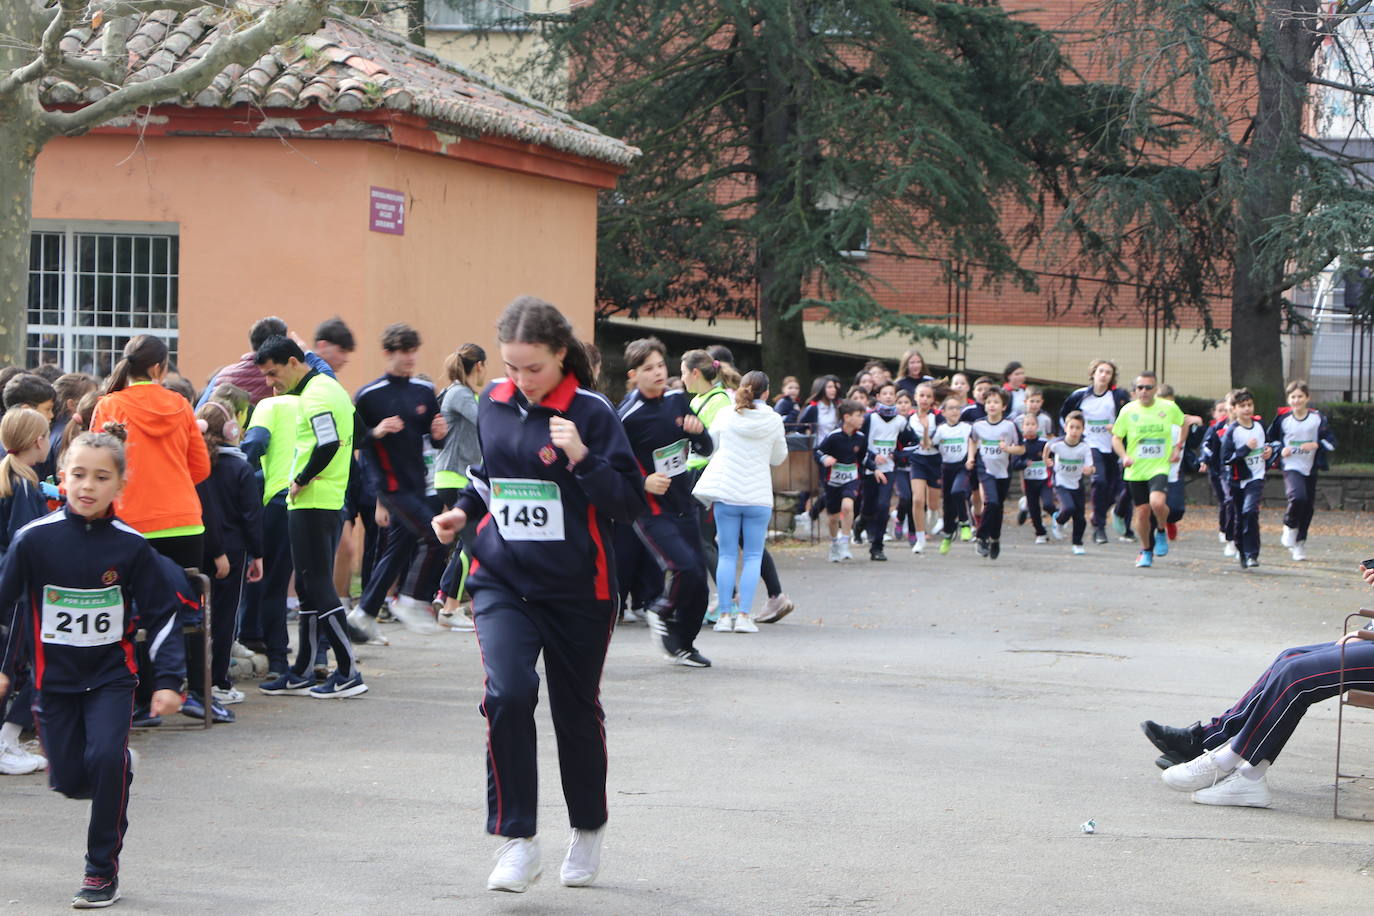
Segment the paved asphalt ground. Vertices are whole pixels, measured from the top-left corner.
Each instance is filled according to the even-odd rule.
[[[1222,557],[1206,512],[1197,510],[1171,554],[1151,570],[1134,570],[1132,548],[1116,542],[1075,559],[1064,544],[1033,547],[1028,528],[1009,532],[999,562],[982,560],[965,544],[946,557],[893,550],[891,563],[830,566],[823,546],[778,549],[780,574],[800,609],[757,635],[702,634],[712,670],[673,668],[653,655],[643,626],[625,626],[614,639],[603,686],[611,751],[611,819],[599,886],[568,890],[556,882],[567,831],[546,704],[541,706],[544,879],[524,896],[484,891],[495,841],[484,834],[484,724],[477,711],[483,678],[471,634],[423,638],[390,627],[392,647],[361,650],[371,692],[359,700],[248,697],[233,726],[136,733],[142,761],[134,786],[119,911],[127,913],[614,913],[1368,913],[1373,886],[1374,824],[1331,820],[1335,708],[1330,702],[1313,709],[1270,774],[1276,800],[1271,810],[1208,808],[1164,787],[1138,723],[1146,717],[1181,725],[1224,709],[1282,647],[1334,638],[1345,611],[1374,601],[1355,576],[1355,563],[1373,553],[1370,517],[1326,512],[1316,522],[1309,563],[1293,564],[1277,543],[1277,514],[1267,513],[1263,567],[1247,574]],[[0,782],[0,914],[59,912],[80,880],[86,806],[51,794],[38,774]],[[1374,765],[1374,715],[1356,709],[1349,759]],[[1350,797],[1374,815],[1374,791],[1356,786]]]

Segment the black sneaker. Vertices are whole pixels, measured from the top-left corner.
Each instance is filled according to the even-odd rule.
[[[1202,738],[1203,731],[1199,721],[1186,728],[1180,728],[1163,725],[1147,719],[1139,725],[1149,741],[1166,756],[1178,762],[1186,762],[1201,756],[1205,751]]]
[[[1018,510],[1017,523],[1019,527],[1025,525],[1029,518],[1029,513],[1027,509],[1022,509]]]
[[[676,664],[689,667],[704,668],[708,668],[712,666],[710,660],[701,655],[695,648],[679,650],[675,655],[674,660]]]
[[[995,539],[990,542],[988,549],[990,559],[996,560],[1000,554],[1000,540]]]
[[[886,556],[884,552],[881,548],[878,548],[870,551],[870,560],[873,561],[886,562],[888,558]]]
[[[1096,544],[1105,544],[1109,542],[1104,527],[1097,527],[1093,529],[1093,542]]]
[[[990,549],[988,540],[980,537],[976,541],[976,551],[980,557],[988,557],[990,553]]]
[[[1248,559],[1248,568],[1258,568],[1260,564],[1256,555],[1251,555]]]
[[[131,726],[137,728],[159,727],[162,723],[162,718],[152,714],[149,707],[144,705],[140,705],[135,707],[132,717]]]
[[[87,875],[83,880],[82,886],[73,898],[72,903],[73,908],[101,908],[109,906],[119,899],[117,878],[109,878]]]

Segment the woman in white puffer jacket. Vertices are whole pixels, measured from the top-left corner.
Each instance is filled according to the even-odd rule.
[[[773,509],[771,467],[787,460],[787,449],[782,418],[768,407],[769,381],[765,373],[756,370],[745,374],[736,392],[734,409],[720,411],[710,429],[715,446],[712,457],[693,490],[695,497],[714,510],[719,558],[715,575],[722,608],[716,631],[758,632],[750,611],[759,576],[766,534]],[[738,604],[727,608],[725,596],[731,594],[736,578],[736,566],[742,549],[744,562],[738,578]]]

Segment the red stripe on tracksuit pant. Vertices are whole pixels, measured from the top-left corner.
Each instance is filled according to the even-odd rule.
[[[1236,704],[1204,728],[1203,745],[1212,750],[1228,742],[1240,755],[1252,764],[1275,760],[1308,708],[1312,704],[1336,695],[1340,687],[1341,652],[1336,642],[1284,649],[1259,679]],[[1374,643],[1358,639],[1347,645],[1345,651],[1345,685],[1347,689],[1374,689]]]
[[[537,760],[535,712],[541,682],[535,666],[542,651],[549,703],[557,742],[562,786],[572,828],[597,829],[607,821],[606,789],[607,759],[603,711],[599,699],[599,685],[615,608],[611,601],[527,601],[513,591],[487,581],[472,588],[474,621],[487,679],[481,710],[488,723],[488,833],[511,837],[531,837],[537,833]]]

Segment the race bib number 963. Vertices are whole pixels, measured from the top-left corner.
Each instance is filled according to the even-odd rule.
[[[76,589],[48,586],[43,589],[41,625],[41,641],[46,644],[80,647],[94,647],[117,643],[122,639],[124,628],[124,607],[122,593],[118,586],[101,589]]]
[[[495,518],[503,539],[507,541],[564,541],[564,520],[560,489],[557,483],[535,479],[498,479],[491,480],[491,494],[490,511]]]

